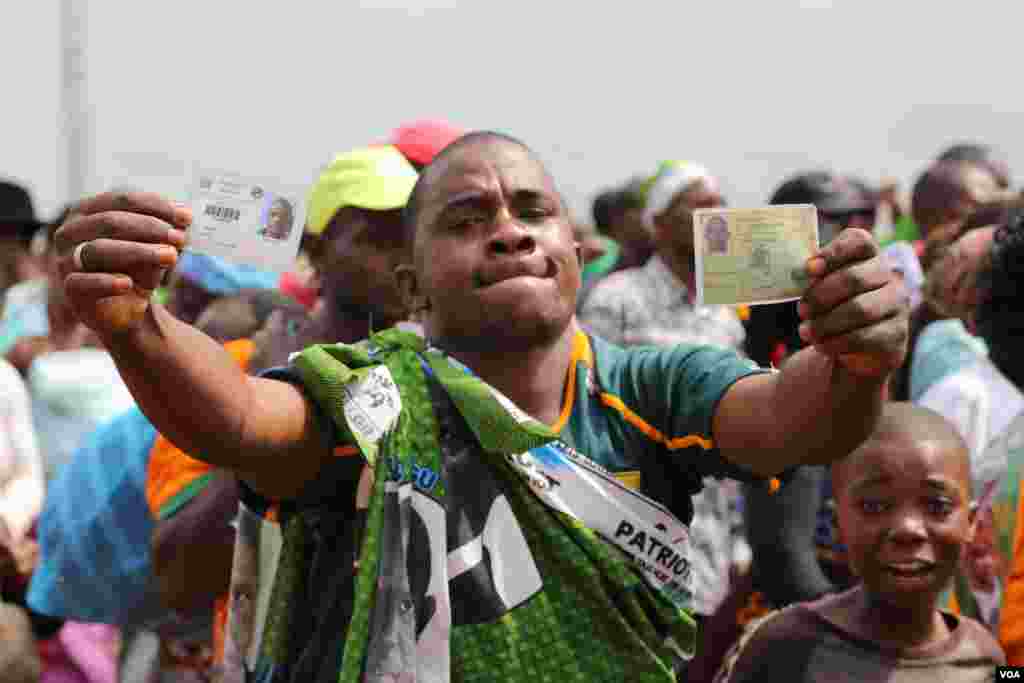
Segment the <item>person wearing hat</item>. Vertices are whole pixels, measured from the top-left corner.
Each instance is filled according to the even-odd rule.
[[[13,345],[22,337],[44,338],[49,329],[46,301],[47,291],[45,266],[32,248],[33,239],[44,223],[36,217],[30,194],[22,186],[9,182],[0,182],[0,354],[7,355]],[[22,372],[24,363],[13,358],[14,363]]]
[[[817,208],[819,220],[819,241],[823,246],[831,241],[839,229],[847,226],[868,229],[874,226],[877,205],[861,184],[847,177],[826,171],[816,171],[799,175],[784,182],[775,192],[770,200],[770,204],[812,204]]]
[[[40,275],[13,285],[6,293],[3,312],[0,316],[0,354],[20,372],[26,375],[36,356],[53,351],[66,351],[96,344],[95,339],[71,312],[60,286],[54,251],[49,236],[63,221],[69,211],[65,208],[53,224],[42,229],[23,226],[22,230],[31,231],[34,240],[41,236],[45,238],[37,241],[40,254],[32,256],[34,265],[41,268]]]
[[[406,315],[392,272],[406,248],[406,231],[402,223],[402,211],[418,173],[397,148],[389,145],[363,148],[339,155],[317,180],[309,194],[306,232],[316,238],[311,245],[311,255],[320,285],[323,304],[314,317],[318,329],[337,332],[327,338],[348,338],[356,327],[355,338],[360,338],[370,329],[380,329],[405,319]]]
[[[240,340],[229,345],[237,363],[251,373],[287,363],[289,355],[311,344],[355,341],[384,326],[391,326],[407,318],[391,269],[406,256],[408,246],[401,212],[418,177],[415,168],[395,146],[386,145],[356,149],[337,156],[318,178],[308,196],[306,233],[321,297],[312,312],[282,308],[270,315],[264,328],[248,340]],[[256,541],[264,535],[279,536],[278,527],[251,514],[261,504],[246,498],[235,477],[192,458],[163,439],[150,459],[146,496],[153,516],[159,520],[153,538],[152,552],[154,571],[167,605],[186,612],[206,608],[216,600],[221,606],[216,639],[216,660],[228,681],[240,680],[247,642],[256,628],[248,587],[260,583],[256,564],[246,560],[260,551]],[[238,514],[238,537],[229,526]],[[234,587],[230,600],[225,593],[230,581]]]
[[[417,171],[421,170],[442,150],[464,134],[464,130],[442,119],[428,119],[414,120],[400,125],[391,134],[389,143],[401,152]]]
[[[7,290],[17,283],[40,277],[43,273],[37,258],[31,252],[31,244],[33,236],[44,224],[36,215],[30,194],[21,186],[11,182],[0,181],[0,302]]]
[[[380,144],[396,148],[417,171],[430,162],[438,152],[464,134],[464,130],[442,119],[418,119],[403,124],[392,131],[387,141]],[[299,266],[295,271],[283,273],[280,284],[281,289],[310,310],[314,308],[319,295],[315,283],[311,283],[308,268]],[[313,240],[314,235],[307,230],[303,243],[303,252]]]

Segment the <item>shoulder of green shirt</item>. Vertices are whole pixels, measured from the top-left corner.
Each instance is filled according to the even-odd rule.
[[[735,382],[747,376],[766,371],[730,350],[698,345],[681,345],[669,348],[639,347],[625,349],[591,336],[591,370],[597,377],[597,391],[600,402],[620,415],[623,420],[641,432],[646,438],[671,450],[677,450],[697,446],[704,450],[712,449],[711,420],[718,401]],[[680,381],[695,390],[684,399],[676,401],[673,393]],[[664,412],[652,410],[652,398],[663,403]],[[680,425],[675,418],[685,416]],[[677,407],[680,413],[670,414]]]

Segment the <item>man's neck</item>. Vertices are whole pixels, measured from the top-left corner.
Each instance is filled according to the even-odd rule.
[[[316,336],[334,343],[350,344],[366,339],[371,333],[371,319],[367,316],[355,315],[335,308],[324,302],[324,304],[317,308],[311,315]]]
[[[641,244],[626,242],[620,242],[621,251],[618,266],[619,269],[625,269],[643,266],[650,257],[655,251],[647,244]]]
[[[553,425],[560,416],[575,336],[578,328],[573,320],[553,343],[525,350],[511,352],[507,351],[451,352],[453,356],[473,370],[479,377],[504,394],[526,413],[545,424]]]
[[[690,251],[685,253],[669,248],[659,249],[658,254],[661,259],[677,278],[681,282],[689,288],[694,279],[695,263],[695,259],[694,252]]]

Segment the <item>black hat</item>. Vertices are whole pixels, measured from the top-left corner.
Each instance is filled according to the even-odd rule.
[[[38,219],[35,213],[31,198],[27,190],[19,185],[10,182],[0,181],[0,235],[15,233],[28,239],[44,223]]]
[[[871,197],[855,183],[841,176],[825,171],[819,171],[799,175],[784,182],[771,197],[770,204],[813,204],[820,212],[828,214],[844,214],[865,211],[873,211],[876,207]]]

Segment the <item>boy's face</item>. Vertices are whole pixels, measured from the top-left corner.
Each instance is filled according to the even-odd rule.
[[[840,533],[848,549],[850,564],[870,593],[890,604],[903,607],[930,607],[947,585],[957,566],[963,545],[970,539],[969,474],[966,456],[955,446],[945,442],[916,440],[909,436],[898,434],[868,441],[842,465],[843,475],[837,489]]]
[[[429,336],[467,351],[488,348],[513,350],[555,338],[571,322],[580,281],[580,270],[572,226],[553,183],[543,166],[521,147],[501,140],[473,143],[454,153],[438,171],[424,193],[416,231],[416,288],[420,302],[413,305],[421,314]]]

